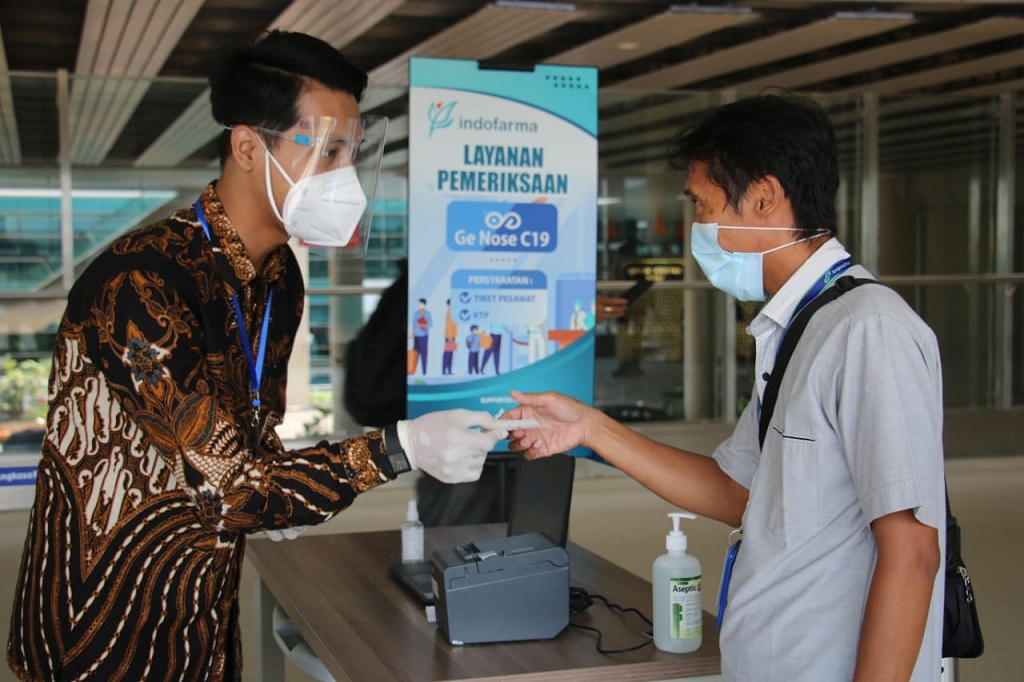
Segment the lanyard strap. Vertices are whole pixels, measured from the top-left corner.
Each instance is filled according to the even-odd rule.
[[[800,300],[782,333],[777,346],[776,355],[777,359],[788,332],[794,321],[802,310],[833,282],[836,278],[847,270],[852,264],[852,258],[848,256],[835,263],[811,285]],[[758,399],[757,407],[759,418],[762,408],[762,400]]]
[[[852,258],[849,256],[835,263],[820,277],[810,286],[798,304],[791,318],[795,317],[805,306],[831,284],[833,280],[847,270],[852,264]]]
[[[847,257],[835,263],[811,285],[800,300],[782,333],[779,340],[776,356],[778,354],[778,350],[782,345],[793,321],[804,308],[812,301],[840,275],[846,271],[852,264],[852,257]]]
[[[249,372],[253,411],[253,425],[258,427],[259,417],[259,410],[261,405],[260,390],[265,359],[271,308],[274,290],[272,284],[269,289],[259,337],[256,357],[254,358],[250,338],[247,330],[243,313],[237,293],[232,294],[232,300]],[[208,240],[212,242],[212,235],[201,202],[197,200],[194,207],[198,219]]]

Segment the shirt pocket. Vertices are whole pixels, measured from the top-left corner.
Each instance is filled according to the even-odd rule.
[[[744,518],[744,528],[761,527],[779,545],[798,543],[815,531],[820,521],[819,488],[819,461],[818,444],[812,437],[784,433],[774,425],[769,430],[765,443],[765,450],[752,483],[750,503]]]
[[[819,493],[820,487],[819,454],[819,443],[812,438],[800,435],[776,432],[781,450],[782,470],[781,474],[782,486],[782,534],[787,545],[801,542],[816,531],[820,524],[820,514]]]

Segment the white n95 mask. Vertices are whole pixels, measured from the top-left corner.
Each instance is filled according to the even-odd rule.
[[[309,245],[331,247],[342,247],[349,244],[367,205],[367,199],[362,189],[354,166],[345,166],[317,174],[313,174],[294,182],[268,150],[266,177],[268,196],[275,213],[282,222],[288,234]],[[272,196],[269,164],[271,160],[291,186],[283,204],[283,212],[278,210]]]

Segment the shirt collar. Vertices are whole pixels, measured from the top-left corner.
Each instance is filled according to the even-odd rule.
[[[771,299],[765,305],[757,317],[765,317],[784,328],[789,322],[802,297],[827,270],[835,263],[850,256],[838,239],[832,238],[812,253]]]
[[[206,219],[215,241],[215,252],[219,252],[229,272],[233,274],[238,284],[238,288],[229,283],[230,288],[234,290],[248,286],[257,276],[254,266],[249,258],[242,240],[227,215],[216,191],[215,183],[210,183],[205,189],[200,197]],[[275,282],[283,276],[287,246],[283,245],[271,253],[266,260],[261,275],[269,282]]]

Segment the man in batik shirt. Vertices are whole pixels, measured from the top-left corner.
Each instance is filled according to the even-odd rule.
[[[273,32],[247,48],[229,54],[210,82],[214,117],[226,127],[220,141],[223,171],[192,206],[118,239],[92,263],[72,289],[57,338],[49,395],[48,424],[12,618],[7,662],[22,680],[238,680],[241,668],[237,593],[246,533],[283,531],[326,521],[352,503],[356,496],[415,467],[449,482],[476,481],[487,453],[504,434],[487,413],[458,410],[434,413],[344,441],[287,451],[275,431],[285,411],[286,368],[303,310],[304,285],[289,237],[337,247],[349,240],[365,204],[351,164],[361,127],[358,105],[367,77],[327,44],[305,35]],[[332,216],[290,190],[293,185],[351,198],[349,214]]]

